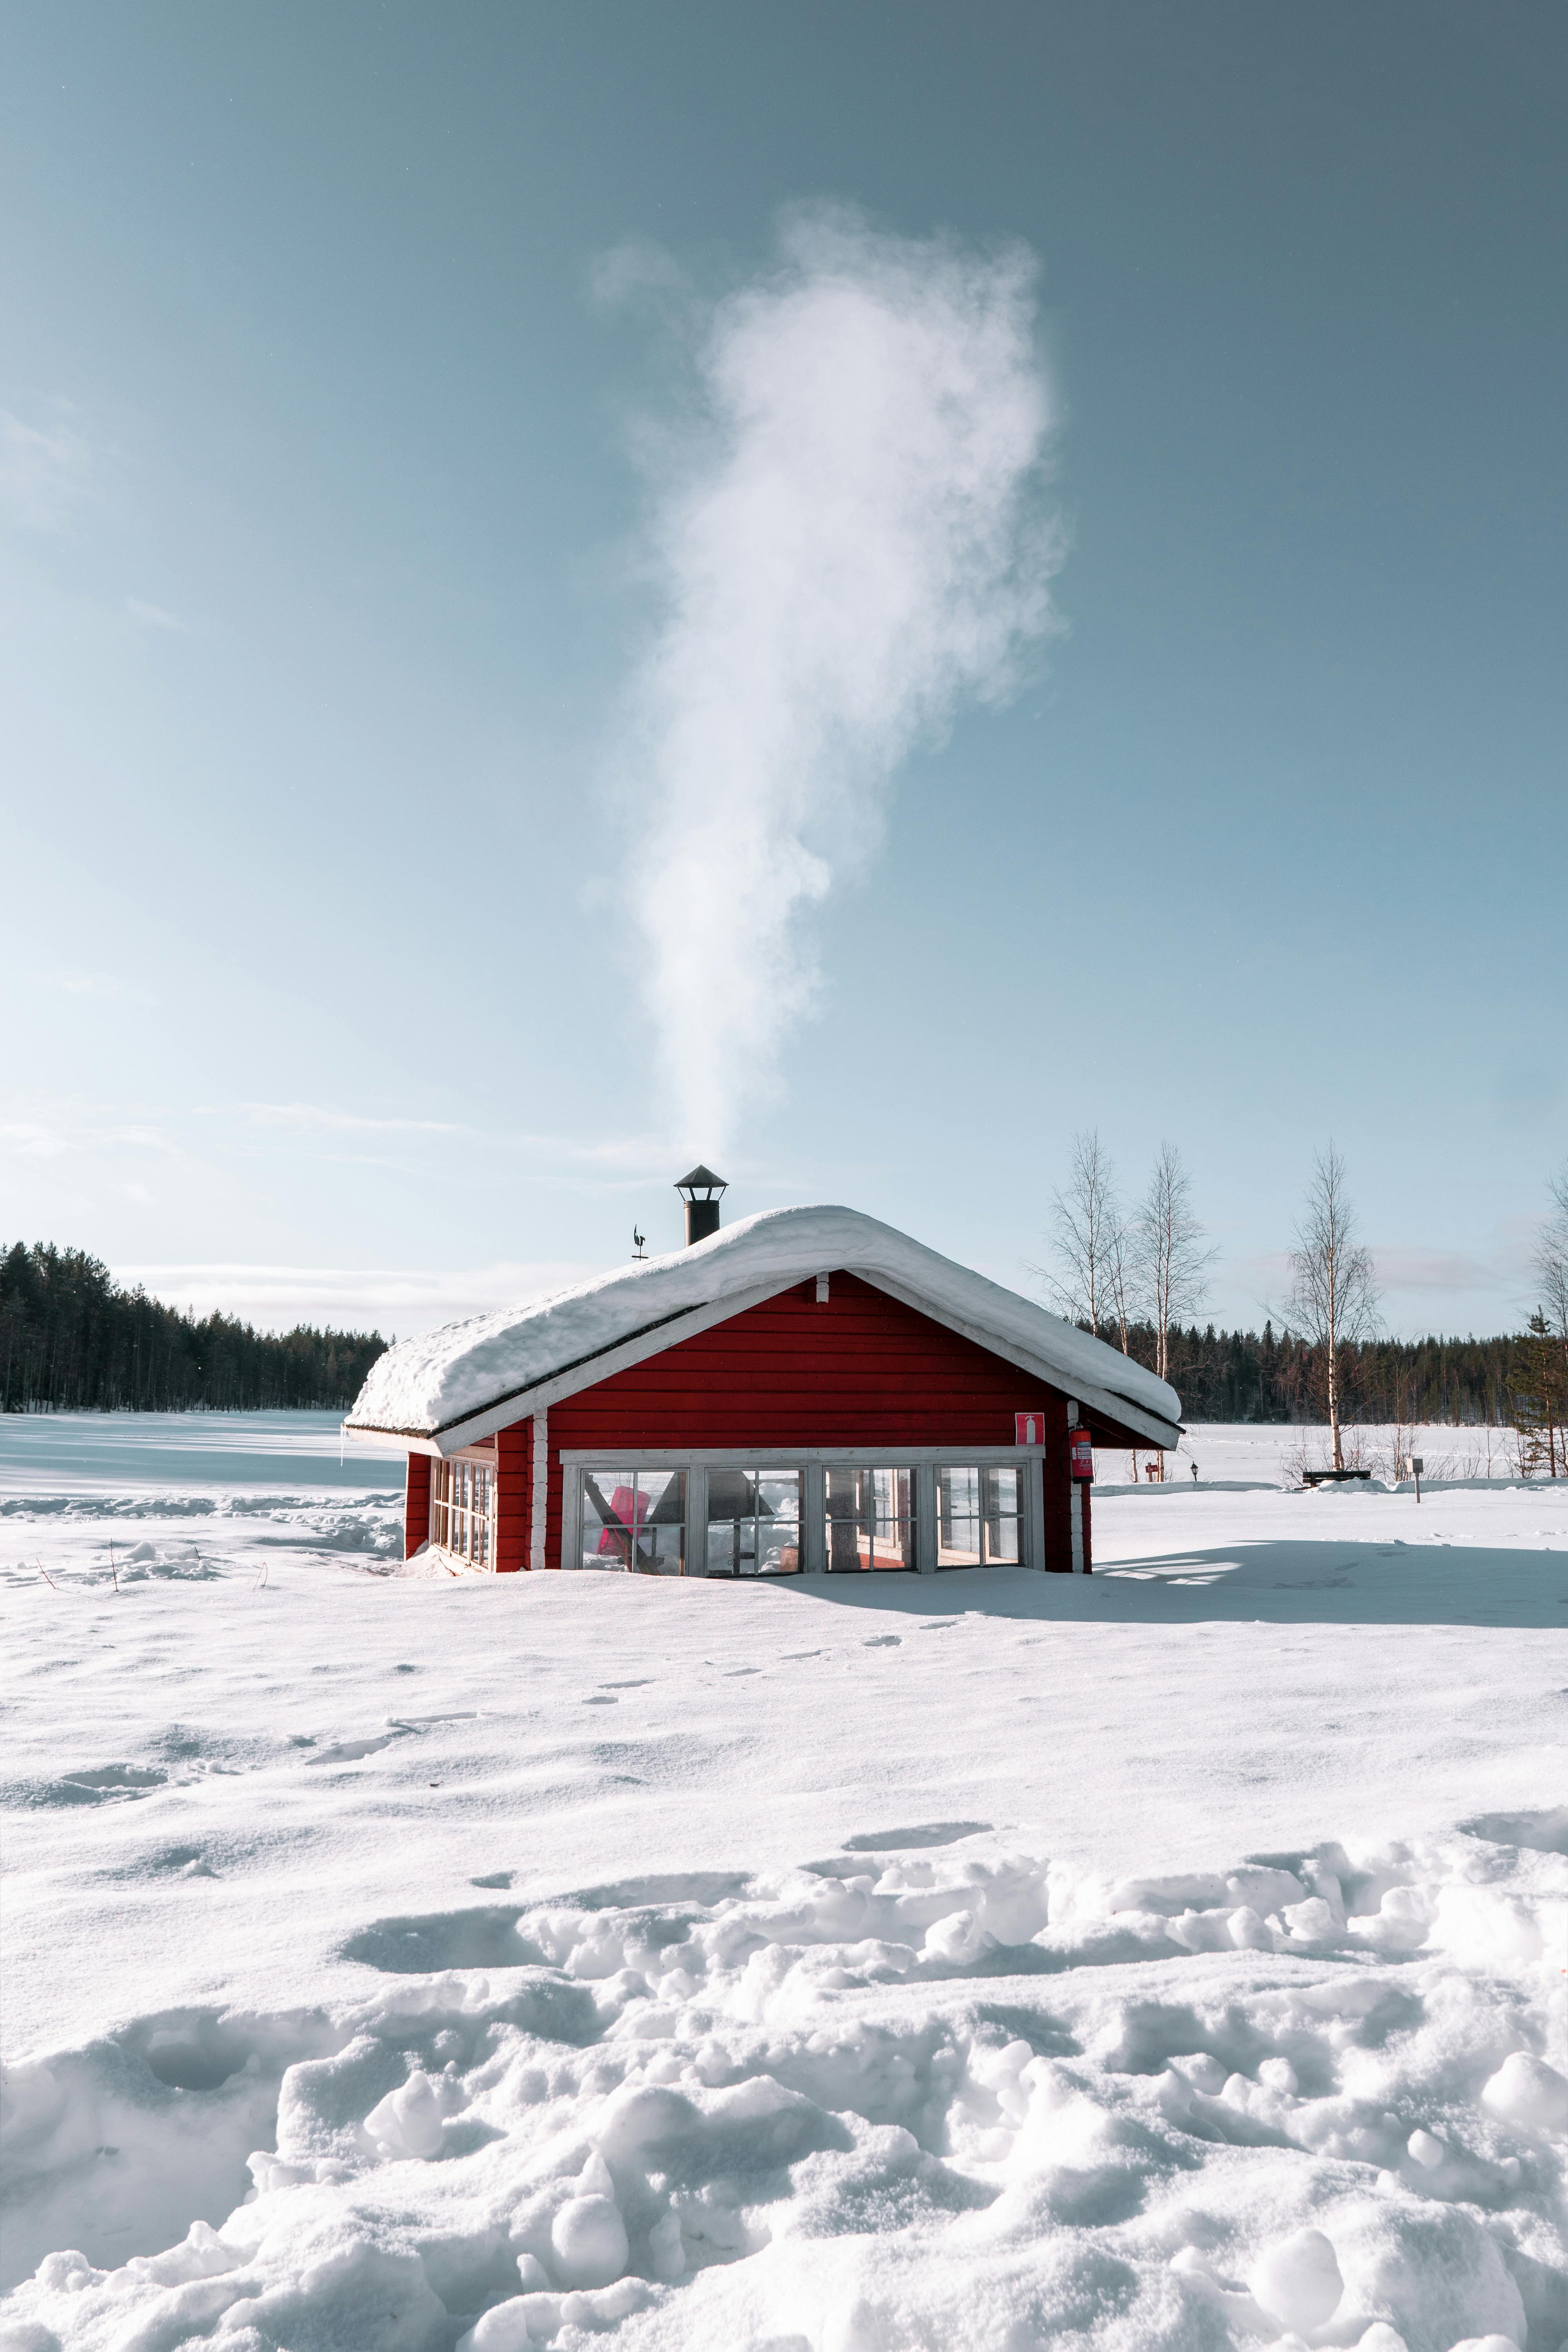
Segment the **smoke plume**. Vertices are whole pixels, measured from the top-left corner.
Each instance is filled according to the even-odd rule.
[[[814,211],[788,220],[774,270],[697,315],[691,331],[699,397],[695,423],[675,457],[668,441],[655,478],[654,554],[664,618],[640,677],[635,765],[643,828],[628,890],[647,995],[685,1143],[710,1155],[721,1149],[746,1103],[773,1088],[780,1046],[817,993],[816,908],[878,845],[889,780],[910,750],[940,739],[964,700],[1001,703],[1018,685],[1021,661],[1051,625],[1047,585],[1058,549],[1038,498],[1052,412],[1034,340],[1033,258],[1023,249],[978,254],[948,238],[912,241],[876,233],[854,215]]]

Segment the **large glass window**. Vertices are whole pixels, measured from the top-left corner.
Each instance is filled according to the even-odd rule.
[[[798,1471],[714,1466],[709,1470],[705,1565],[710,1575],[779,1575],[798,1573],[803,1565],[801,1539],[801,1478]]]
[[[938,1534],[937,1566],[942,1569],[989,1564],[1018,1564],[1021,1559],[1022,1473],[1016,1466],[942,1465],[936,1471]]]
[[[616,1569],[653,1574],[685,1574],[686,1475],[683,1471],[621,1469],[611,1466],[582,1470],[582,1567]]]
[[[496,1475],[491,1464],[458,1457],[435,1463],[431,1494],[431,1542],[477,1568],[489,1570],[494,1559],[493,1530]]]
[[[916,1569],[914,1511],[915,1475],[912,1469],[829,1465],[825,1475],[828,1572],[909,1570]]]

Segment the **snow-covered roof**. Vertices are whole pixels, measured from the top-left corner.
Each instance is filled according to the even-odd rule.
[[[763,1212],[729,1226],[694,1245],[629,1265],[519,1307],[487,1313],[398,1343],[375,1362],[345,1424],[348,1430],[391,1432],[456,1446],[501,1425],[687,1336],[694,1316],[719,1320],[816,1274],[843,1270],[862,1277],[1156,1443],[1174,1444],[1181,1409],[1175,1391],[1127,1356],[1021,1297],[862,1213],[826,1204]]]

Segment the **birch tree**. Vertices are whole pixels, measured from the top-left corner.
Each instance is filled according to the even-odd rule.
[[[1206,1273],[1217,1253],[1204,1244],[1205,1229],[1191,1208],[1191,1181],[1175,1146],[1163,1142],[1146,1194],[1136,1214],[1132,1241],[1138,1282],[1155,1335],[1156,1371],[1161,1380],[1169,1378],[1171,1328],[1184,1317],[1195,1317],[1204,1300]]]
[[[1568,1349],[1568,1159],[1549,1183],[1553,1207],[1537,1244],[1531,1263],[1541,1284],[1542,1302],[1545,1317],[1564,1349]]]
[[[1116,1272],[1123,1253],[1123,1219],[1118,1199],[1112,1163],[1095,1129],[1073,1138],[1073,1157],[1067,1186],[1053,1196],[1052,1252],[1058,1273],[1047,1273],[1047,1285],[1060,1311],[1070,1320],[1087,1324],[1094,1333],[1116,1313]]]
[[[1333,1469],[1344,1468],[1342,1432],[1340,1349],[1369,1339],[1377,1328],[1379,1297],[1372,1255],[1358,1240],[1355,1211],[1348,1194],[1345,1164],[1331,1139],[1316,1159],[1302,1217],[1296,1230],[1296,1247],[1290,1252],[1291,1288],[1284,1312],[1289,1324],[1318,1353],[1325,1368]]]

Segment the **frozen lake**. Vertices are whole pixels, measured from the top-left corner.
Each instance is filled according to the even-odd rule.
[[[400,1481],[403,1454],[391,1448],[384,1456],[362,1445],[343,1448],[339,1413],[281,1411],[247,1413],[100,1413],[0,1414],[0,1499],[112,1494],[117,1491],[239,1487],[253,1491],[291,1486],[318,1490],[367,1492],[386,1488],[395,1465]]]

